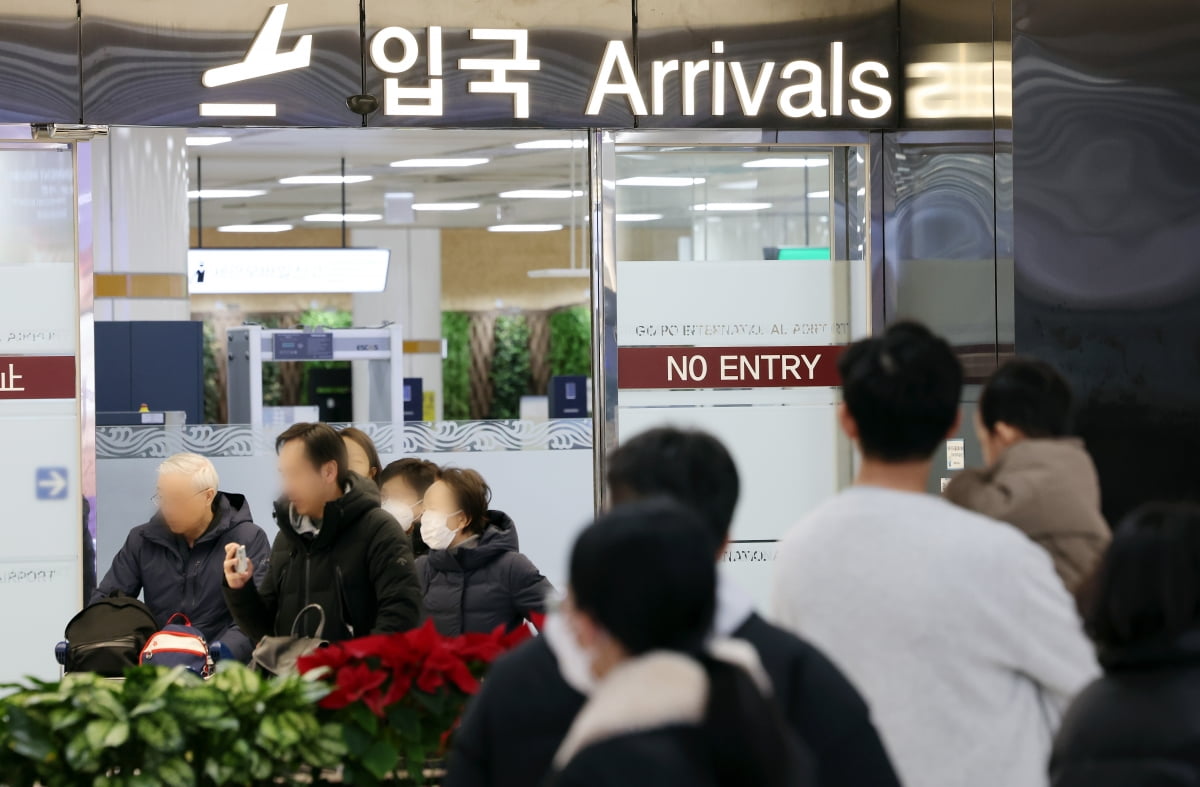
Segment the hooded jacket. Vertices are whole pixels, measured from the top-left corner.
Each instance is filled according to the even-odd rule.
[[[547,618],[543,634],[501,657],[492,668],[478,695],[470,702],[452,744],[446,787],[524,787],[541,783],[551,767],[552,758],[594,686],[589,677],[580,678],[572,663],[579,659],[571,653],[570,634],[553,615]],[[814,646],[768,623],[755,613],[750,599],[722,573],[719,577],[715,636],[741,639],[753,645],[785,719],[812,754],[820,787],[899,787],[899,783],[863,698],[836,667]]]
[[[326,504],[320,528],[314,531],[309,520],[292,517],[292,507],[286,499],[277,500],[275,514],[280,528],[271,552],[269,572],[263,580],[236,590],[224,585],[225,598],[241,628],[255,641],[266,635],[289,635],[295,623],[298,635],[315,635],[319,619],[314,611],[298,622],[299,612],[309,604],[319,604],[326,615],[322,637],[333,642],[364,635],[401,632],[415,627],[420,619],[420,597],[409,540],[397,521],[380,507],[379,491],[373,482],[351,472],[345,495]]]
[[[244,544],[255,567],[255,581],[261,581],[268,571],[269,542],[261,528],[254,524],[248,503],[243,495],[219,492],[215,499],[214,521],[190,549],[185,539],[170,532],[160,514],[156,514],[150,521],[131,530],[124,545],[114,558],[112,566],[92,595],[92,602],[118,591],[134,597],[141,593],[161,628],[176,611],[182,613],[202,632],[209,643],[222,642],[238,661],[248,661],[252,649],[251,642],[236,625],[222,595],[226,543]]]
[[[1200,628],[1195,628],[1171,642],[1149,643],[1145,646],[1100,654],[1106,674],[1083,691],[1073,703],[1056,738],[1050,767],[1053,787],[1183,787],[1200,785]]]
[[[1090,576],[1111,539],[1111,533],[1101,511],[1101,500],[1098,476],[1094,464],[1080,439],[1026,439],[1013,445],[989,468],[966,470],[956,475],[945,491],[945,497],[959,506],[1014,525],[1051,554],[1057,572],[1072,593]]]
[[[487,527],[479,537],[449,550],[433,550],[418,560],[418,572],[426,612],[442,635],[453,636],[471,632],[489,632],[501,625],[510,630],[520,625],[533,613],[544,613],[547,595],[555,589],[530,560],[520,553],[518,536],[511,518],[501,511],[487,511]]]

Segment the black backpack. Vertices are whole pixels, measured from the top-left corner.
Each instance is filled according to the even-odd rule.
[[[122,677],[126,668],[138,665],[140,652],[148,639],[159,630],[154,616],[148,607],[137,599],[118,592],[99,600],[80,611],[66,626],[65,635],[68,644],[65,668],[68,672],[94,672],[107,677]]]

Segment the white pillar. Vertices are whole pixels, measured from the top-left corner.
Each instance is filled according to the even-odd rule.
[[[93,216],[95,231],[94,274],[128,275],[129,291],[125,297],[97,297],[95,303],[96,320],[190,320],[190,307],[187,295],[187,253],[189,245],[188,163],[184,129],[112,127],[107,138],[93,143]]]
[[[374,327],[385,321],[400,323],[406,342],[441,339],[441,260],[440,231],[435,229],[355,229],[350,234],[351,245],[358,248],[387,248],[391,253],[387,287],[383,293],[355,294],[353,300],[353,316],[355,326]],[[442,377],[442,356],[434,353],[406,353],[404,357],[405,377],[422,377],[424,390],[435,392],[436,419],[441,420],[443,413]],[[356,421],[367,421],[368,405],[368,374],[365,362],[356,362],[353,369],[354,415]]]

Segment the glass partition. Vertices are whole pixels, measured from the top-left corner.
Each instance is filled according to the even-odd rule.
[[[617,383],[616,418],[619,440],[664,423],[705,429],[729,445],[742,475],[742,493],[728,561],[764,606],[776,540],[800,514],[850,482],[854,456],[835,419],[840,392],[835,362],[845,344],[868,333],[870,313],[867,184],[864,146],[731,146],[644,145],[625,143],[614,148]]]

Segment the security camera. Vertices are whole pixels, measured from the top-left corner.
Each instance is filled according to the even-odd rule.
[[[365,117],[375,112],[379,107],[379,101],[375,96],[368,94],[358,94],[350,96],[346,99],[346,104],[351,111],[361,116]]]

